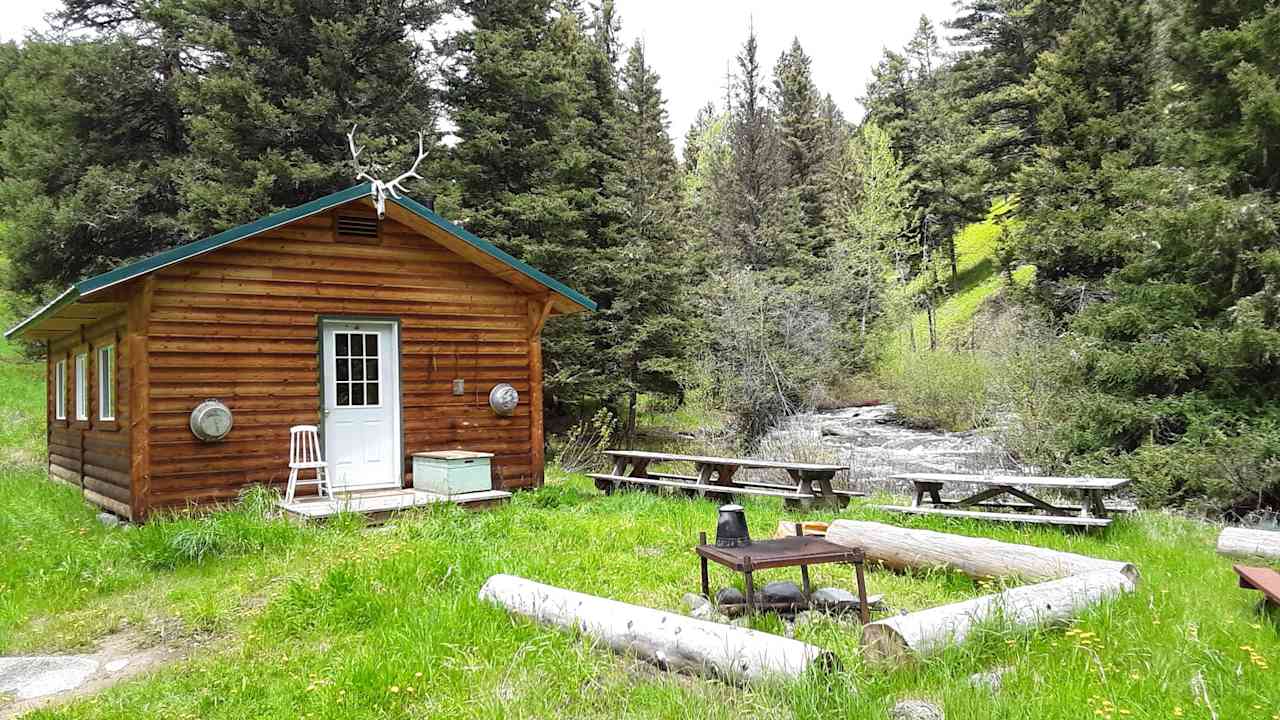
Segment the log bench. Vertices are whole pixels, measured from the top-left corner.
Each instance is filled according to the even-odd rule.
[[[1254,567],[1234,564],[1233,569],[1239,577],[1239,587],[1260,591],[1265,598],[1264,602],[1271,608],[1280,608],[1280,572],[1266,568]]]
[[[640,485],[656,487],[667,487],[685,490],[702,495],[752,495],[777,497],[789,500],[813,500],[816,496],[812,494],[800,493],[788,488],[781,488],[777,490],[769,490],[751,487],[709,485],[700,487],[694,484],[678,480],[670,480],[655,478],[645,478],[597,473],[588,474],[593,480],[624,485]]]
[[[872,508],[904,514],[940,516],[944,517],[1032,524],[1084,527],[1105,527],[1111,524],[1111,519],[1058,515],[1037,515],[1031,514],[954,510],[945,508],[925,507],[909,507],[889,505],[873,505]]]

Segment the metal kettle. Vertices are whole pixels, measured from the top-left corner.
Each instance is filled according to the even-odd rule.
[[[733,504],[720,506],[717,524],[715,546],[723,548],[731,548],[749,546],[751,542],[744,509],[741,505]]]

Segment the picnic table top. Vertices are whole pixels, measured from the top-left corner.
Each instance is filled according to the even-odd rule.
[[[1085,490],[1115,490],[1128,486],[1132,481],[1127,478],[1058,477],[1039,477],[1031,476],[956,474],[944,473],[903,473],[890,476],[894,479],[899,480],[996,486],[1011,486],[1015,485],[1037,487]]]
[[[741,572],[746,569],[746,558],[750,557],[752,570],[815,564],[863,562],[863,550],[841,546],[816,536],[807,535],[752,542],[747,546],[724,548],[711,544],[696,545],[694,549],[698,555]]]
[[[612,456],[645,459],[654,461],[691,462],[698,464],[723,465],[730,465],[746,468],[765,469],[763,468],[806,471],[833,472],[848,470],[848,466],[838,465],[807,463],[784,461],[776,461],[748,458],[732,458],[712,456],[689,455],[635,450],[605,450],[604,454]]]

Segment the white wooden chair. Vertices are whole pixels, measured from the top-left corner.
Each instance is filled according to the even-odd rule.
[[[289,465],[290,471],[285,500],[286,504],[293,502],[296,488],[300,486],[317,486],[320,497],[332,497],[332,489],[326,473],[326,464],[322,457],[318,437],[318,427],[313,425],[298,425],[290,428],[290,458]],[[299,475],[301,470],[315,470],[315,480],[300,480]]]

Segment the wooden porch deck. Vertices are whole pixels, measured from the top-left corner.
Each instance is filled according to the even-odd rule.
[[[316,496],[297,498],[291,503],[280,502],[279,506],[289,517],[304,521],[325,519],[343,512],[356,512],[364,515],[374,522],[381,522],[395,512],[442,503],[451,503],[470,509],[482,509],[502,503],[512,497],[510,492],[494,490],[446,496],[410,488],[398,489],[370,490],[338,494],[333,498],[323,498]]]

